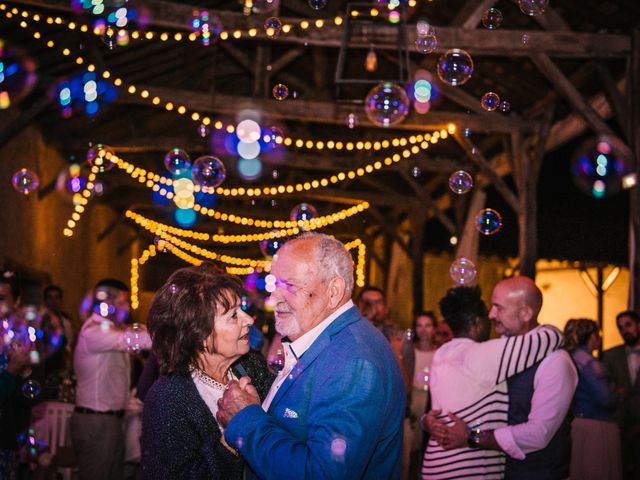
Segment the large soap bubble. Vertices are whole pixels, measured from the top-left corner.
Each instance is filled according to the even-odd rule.
[[[474,64],[471,56],[465,50],[455,48],[447,51],[439,58],[437,66],[437,73],[439,78],[444,82],[450,85],[455,86],[461,85],[467,82],[472,76],[474,69]]]
[[[602,136],[585,141],[575,152],[572,159],[571,172],[575,185],[586,194],[599,199],[612,195],[621,190],[623,177],[631,172],[633,167],[633,154],[623,142],[617,138],[609,136]]]
[[[212,189],[217,187],[224,182],[226,175],[226,169],[222,161],[218,157],[208,155],[200,157],[194,162],[192,170],[192,177],[195,184],[208,189]]]
[[[410,102],[405,90],[401,87],[392,83],[381,83],[375,87],[370,91],[365,99],[365,112],[370,121],[378,126],[387,127],[401,123],[409,112]]]

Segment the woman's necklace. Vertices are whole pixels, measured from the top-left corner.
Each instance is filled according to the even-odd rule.
[[[215,389],[223,391],[227,390],[228,384],[224,384],[214,379],[201,369],[197,367],[193,367],[192,370],[195,374],[199,381]],[[227,374],[227,378],[229,381],[235,379],[235,377],[230,368]]]

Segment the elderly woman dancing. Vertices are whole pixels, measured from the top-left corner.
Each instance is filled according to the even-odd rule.
[[[230,381],[247,375],[263,399],[274,379],[260,354],[249,353],[249,329],[254,320],[241,309],[242,284],[237,278],[217,270],[211,266],[181,268],[173,274],[155,295],[150,309],[148,325],[161,375],[146,395],[143,416],[142,449],[142,474],[144,479],[194,479],[209,478],[242,479],[244,463],[242,459],[224,444],[219,426],[215,418],[218,402]]]

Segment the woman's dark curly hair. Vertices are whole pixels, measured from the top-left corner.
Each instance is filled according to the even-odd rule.
[[[213,333],[216,310],[218,306],[222,306],[225,312],[234,307],[235,299],[245,294],[241,280],[208,264],[195,267],[188,267],[175,271],[161,288],[156,292],[149,311],[148,327],[153,343],[152,349],[157,358],[161,374],[179,373],[187,375],[190,365],[195,364],[200,353],[204,351],[205,340]]]
[[[476,321],[478,317],[483,317],[487,315],[487,310],[485,305],[481,298],[481,289],[477,286],[472,287],[462,286],[458,286],[448,290],[445,296],[440,300],[439,305],[444,321],[449,325],[455,337],[468,332]]]

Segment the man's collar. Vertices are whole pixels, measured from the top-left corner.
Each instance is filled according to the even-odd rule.
[[[354,306],[353,301],[349,300],[320,323],[294,341],[290,344],[292,351],[297,358],[301,357],[321,334],[332,322],[349,309]]]

